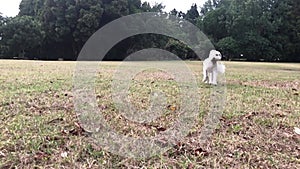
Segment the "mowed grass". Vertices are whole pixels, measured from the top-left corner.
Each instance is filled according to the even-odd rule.
[[[199,140],[200,130],[205,123],[205,118],[210,110],[211,104],[210,100],[213,87],[202,83],[202,69],[201,62],[185,62],[194,73],[198,83],[199,105],[199,116],[196,120],[195,126],[191,128],[187,136],[176,143],[171,149],[166,152],[147,159],[133,159],[120,156],[109,152],[92,141],[89,132],[84,130],[74,109],[73,77],[76,66],[76,62],[7,61],[0,60],[0,67],[0,162],[0,168],[190,168],[300,168],[300,136],[294,132],[294,127],[300,127],[300,105],[299,101],[300,83],[300,64],[276,63],[253,63],[225,62],[226,68],[226,104],[218,125],[212,136],[204,143]],[[105,119],[112,128],[120,134],[135,138],[151,136],[156,136],[173,125],[180,113],[180,100],[177,96],[180,92],[177,84],[171,75],[158,70],[151,70],[142,72],[136,75],[130,83],[129,92],[129,99],[137,109],[146,110],[150,105],[150,95],[152,91],[159,90],[165,93],[166,103],[162,108],[162,116],[150,123],[137,123],[124,118],[112,100],[112,83],[114,75],[118,68],[120,62],[104,62],[99,67],[97,75],[95,92],[98,105]],[[138,66],[139,62],[130,65]],[[128,70],[132,69],[128,65]]]

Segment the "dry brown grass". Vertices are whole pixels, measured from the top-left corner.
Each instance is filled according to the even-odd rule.
[[[191,168],[300,168],[300,136],[293,131],[294,127],[300,127],[300,106],[299,102],[300,64],[250,63],[226,62],[227,94],[226,106],[220,122],[212,137],[204,144],[198,144],[199,131],[204,122],[203,119],[209,110],[211,87],[201,83],[201,62],[187,62],[188,66],[194,71],[199,83],[200,104],[199,121],[191,130],[189,135],[175,145],[165,153],[148,159],[136,160],[123,157],[108,152],[91,142],[88,133],[82,129],[74,109],[72,88],[75,63],[67,62],[0,61],[0,68],[1,73],[0,78],[0,168]],[[135,137],[154,136],[172,126],[180,109],[177,97],[178,87],[171,76],[162,72],[146,72],[135,77],[132,81],[130,98],[139,109],[146,109],[149,105],[149,91],[157,88],[163,90],[167,96],[167,102],[163,116],[148,125],[130,122],[120,115],[111,100],[111,82],[119,62],[106,62],[101,65],[96,82],[96,90],[98,105],[102,109],[106,119],[113,128],[121,134]]]

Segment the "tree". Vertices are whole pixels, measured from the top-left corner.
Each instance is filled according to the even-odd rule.
[[[157,4],[153,6],[146,2],[143,3],[139,0],[66,0],[62,1],[56,0],[22,0],[20,4],[20,11],[19,16],[31,16],[34,20],[39,22],[42,30],[45,34],[39,49],[41,52],[39,59],[47,59],[55,60],[59,58],[63,58],[69,60],[75,60],[82,47],[91,35],[106,24],[120,17],[139,12],[161,12],[164,7],[162,4]],[[132,45],[129,43],[123,43],[120,48],[125,49],[132,49]],[[145,41],[144,36],[131,41],[132,42]],[[133,45],[140,49],[142,45]],[[151,46],[150,41],[144,46]],[[124,53],[128,53],[126,50]]]
[[[102,23],[102,25],[104,25],[111,21],[116,19],[122,16],[128,15],[129,14],[128,1],[129,0],[103,0],[104,10],[103,18]]]
[[[5,33],[3,27],[5,24],[7,20],[7,18],[3,17],[1,11],[0,13],[0,58],[3,58],[8,49],[7,50],[7,46],[5,46],[3,39],[3,34]]]
[[[104,10],[101,0],[69,0],[61,1],[49,0],[45,0],[45,4],[42,9],[39,16],[40,20],[41,20],[43,29],[46,33],[45,41],[44,42],[43,48],[45,59],[54,59],[63,58],[67,60],[75,60],[82,47],[89,37],[96,31],[100,28],[100,24],[102,20],[102,15]]]
[[[20,4],[20,12],[18,16],[14,18],[5,18],[0,15],[0,43],[1,51],[0,55],[4,56],[35,57],[38,55],[40,59],[53,59],[63,58],[69,60],[75,60],[83,45],[93,33],[108,23],[123,16],[140,12],[159,12],[163,15],[174,15],[181,19],[185,19],[198,26],[210,39],[215,46],[230,59],[232,57],[239,57],[242,52],[248,60],[262,60],[272,61],[276,60],[287,61],[300,61],[300,1],[296,0],[208,0],[200,9],[200,14],[196,4],[193,4],[187,13],[174,9],[168,14],[163,13],[164,6],[161,4],[156,4],[152,6],[147,2],[143,2],[139,0],[29,0],[22,0]],[[186,59],[195,57],[191,51],[187,49],[185,45],[169,37],[163,37],[158,35],[148,34],[129,38],[116,45],[108,57],[111,59],[121,59],[132,53],[141,49],[152,47],[157,47],[169,50],[177,54]],[[191,36],[189,39],[194,42],[195,37]],[[14,35],[14,31],[19,31]],[[28,26],[33,28],[29,30]]]
[[[22,58],[32,58],[36,56],[33,54],[38,54],[38,50],[37,50],[41,44],[43,37],[43,33],[41,30],[41,24],[36,20],[30,16],[22,16],[13,18],[7,20],[5,24],[0,27],[1,37],[1,46],[7,50],[5,54],[6,56],[10,56]]]
[[[238,50],[239,45],[237,41],[233,38],[229,36],[230,37],[226,37],[218,41],[218,43],[216,45],[218,49],[222,51],[223,56],[228,60],[230,60],[234,58],[238,58],[240,53],[239,48]]]
[[[216,42],[221,39],[227,36],[228,36],[227,27],[227,21],[228,17],[225,8],[219,8],[210,12],[204,17],[203,22],[203,26],[202,30],[212,38],[213,42]]]
[[[86,1],[81,1],[78,3],[76,3],[76,7],[75,7],[79,13],[77,14],[77,18],[73,18],[68,22],[76,20],[78,22],[73,24],[77,26],[75,28],[74,26],[73,36],[75,43],[74,53],[76,56],[79,52],[79,51],[84,44],[93,33],[97,31],[100,27],[102,16],[104,11],[103,7],[99,1],[100,0],[84,0]]]
[[[239,56],[238,52],[241,53],[249,60],[260,60],[273,61],[277,60],[286,61],[296,61],[300,60],[299,53],[300,46],[299,19],[300,3],[296,0],[212,0],[208,0],[201,9],[201,15],[197,22],[197,24],[220,50],[227,55],[232,56]]]
[[[19,15],[22,16],[31,16],[35,17],[38,16],[40,11],[44,4],[45,0],[22,0],[20,3],[19,8],[20,10]]]
[[[150,12],[151,11],[151,7],[150,3],[145,1],[146,2],[143,2],[141,6],[141,10],[144,12]]]
[[[283,55],[279,58],[282,60],[291,61],[300,61],[300,20],[300,2],[296,0],[274,0],[274,4],[271,9],[272,13],[272,15],[271,19],[273,24],[276,25],[276,31],[272,34],[270,38],[272,39],[273,43],[278,51]]]
[[[197,20],[198,17],[200,16],[198,11],[197,6],[196,4],[195,4],[191,6],[190,10],[188,10],[184,18],[190,22],[194,24],[196,24]]]
[[[170,14],[176,16],[178,16],[179,12],[174,8],[171,12],[170,10]]]
[[[130,14],[142,12],[141,5],[142,7],[142,4],[140,0],[128,0],[128,4],[129,12]]]
[[[165,7],[162,3],[157,3],[152,7],[151,12],[162,12]]]
[[[200,13],[202,14],[200,15],[206,16],[208,12],[212,11],[213,9],[213,5],[211,0],[209,0],[205,2],[203,6],[204,7],[201,7]]]
[[[6,18],[2,16],[2,13],[0,11],[0,26],[4,25],[5,21],[6,23]]]

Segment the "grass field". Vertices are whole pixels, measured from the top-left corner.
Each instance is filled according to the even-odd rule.
[[[195,73],[199,87],[200,101],[199,119],[188,135],[167,152],[148,159],[137,160],[123,157],[113,154],[90,142],[89,134],[81,127],[74,109],[72,88],[73,84],[73,75],[76,62],[5,61],[1,59],[0,64],[0,168],[186,168],[190,169],[197,168],[300,168],[300,136],[294,132],[294,127],[300,127],[300,104],[299,100],[300,84],[300,64],[225,62],[227,68],[226,77],[227,84],[226,106],[217,128],[214,133],[205,144],[199,145],[197,138],[205,116],[209,110],[211,86],[201,83],[202,77],[202,72],[201,62],[187,62],[187,64]],[[153,136],[172,125],[180,109],[177,98],[178,88],[172,77],[165,73],[152,71],[139,74],[133,79],[130,88],[130,99],[138,109],[146,109],[149,105],[149,91],[159,88],[165,92],[167,97],[167,106],[162,117],[147,125],[137,124],[124,119],[117,111],[111,99],[111,82],[119,62],[104,62],[99,69],[95,92],[97,96],[98,105],[103,111],[105,118],[113,128],[121,134],[133,137]]]

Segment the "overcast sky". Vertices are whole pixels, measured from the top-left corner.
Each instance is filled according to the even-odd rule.
[[[149,1],[151,5],[154,5],[156,1],[158,3],[162,3],[166,6],[165,11],[169,12],[170,11],[175,8],[179,11],[187,12],[186,11],[190,8],[193,3],[195,3],[199,6],[203,6],[201,5],[207,0],[147,0],[148,3]],[[0,0],[0,12],[5,16],[15,16],[18,14],[19,10],[19,5],[21,1],[22,0]]]
[[[163,4],[165,7],[165,11],[169,12],[170,11],[174,9],[174,8],[178,11],[186,12],[191,8],[192,4],[196,4],[195,3],[199,6],[198,7],[203,5],[207,0],[143,0],[149,2],[150,2],[151,5],[154,5],[156,1],[158,3],[163,3]]]

